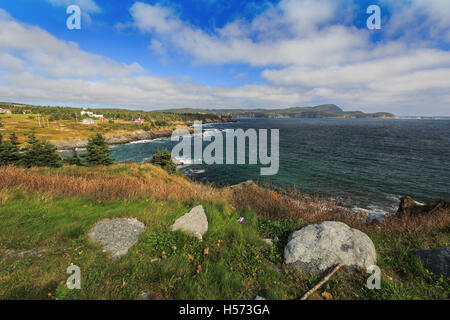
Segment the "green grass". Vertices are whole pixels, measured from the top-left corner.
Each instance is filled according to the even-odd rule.
[[[181,232],[172,232],[169,228],[177,218],[199,203],[193,202],[188,205],[177,202],[146,200],[131,202],[116,201],[100,202],[79,198],[71,199],[58,198],[47,195],[26,193],[16,190],[10,192],[0,207],[0,249],[14,249],[18,251],[39,248],[47,250],[43,257],[6,258],[4,253],[0,253],[0,299],[138,299],[141,292],[152,292],[155,297],[165,299],[251,299],[257,295],[270,299],[298,299],[319,281],[322,277],[289,271],[283,266],[283,250],[288,234],[304,225],[301,220],[263,221],[253,211],[237,212],[224,203],[202,203],[208,216],[209,228],[202,242]],[[419,247],[435,247],[449,245],[449,230],[443,230],[428,234],[369,234],[377,249],[380,268],[399,282],[398,284],[383,276],[381,290],[368,290],[365,285],[368,275],[363,272],[352,274],[344,267],[311,299],[321,299],[320,293],[326,290],[336,299],[448,299],[450,290],[449,281],[429,274],[418,259],[410,254],[411,249]],[[111,262],[99,246],[88,241],[86,234],[95,222],[102,218],[135,217],[146,225],[146,229],[141,235],[138,243],[117,261]],[[68,290],[65,284],[67,278],[66,269],[71,263],[81,268],[81,290]],[[261,239],[271,237],[281,239],[273,246],[267,245]],[[242,215],[245,219],[241,225],[237,221]],[[209,255],[204,255],[204,248],[209,248]],[[195,272],[200,264],[202,268],[201,273]],[[150,262],[155,258],[159,258],[159,262]]]
[[[22,117],[26,118],[31,117],[36,117],[39,115],[35,114],[0,114],[0,118],[18,118]]]

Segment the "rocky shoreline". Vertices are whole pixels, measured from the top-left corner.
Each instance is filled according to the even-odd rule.
[[[106,136],[105,140],[108,145],[119,145],[137,141],[142,140],[149,140],[161,138],[167,138],[171,136],[172,132],[171,130],[165,130],[167,131],[153,132],[137,131],[133,132],[129,135],[125,136],[122,135],[118,136]],[[74,148],[84,148],[88,145],[88,140],[75,140],[73,141],[60,141],[54,143],[58,151],[70,150]]]
[[[157,132],[148,132],[143,130],[139,130],[133,132],[128,135],[106,135],[105,140],[108,145],[117,145],[126,144],[132,142],[144,140],[151,140],[161,138],[170,138],[172,134],[173,130],[165,130]],[[60,141],[53,142],[58,151],[66,151],[71,150],[74,148],[84,148],[88,145],[88,140],[66,140]],[[204,123],[219,123],[236,122],[228,120],[219,122],[213,121],[207,121]],[[188,128],[183,128],[188,130],[193,133],[192,123],[190,123]]]

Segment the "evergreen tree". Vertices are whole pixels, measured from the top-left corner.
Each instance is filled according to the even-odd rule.
[[[18,142],[18,138],[15,133],[16,132],[12,132],[10,135],[10,143],[17,147],[21,144]]]
[[[37,139],[34,134],[31,134],[28,139],[28,146],[24,148],[24,150],[20,164],[28,168],[33,166],[46,167],[60,167],[62,164],[62,159],[60,155],[56,152],[56,147],[51,144],[47,142],[42,142]]]
[[[82,155],[86,160],[89,165],[109,165],[114,163],[114,159],[110,158],[109,155],[111,153],[111,149],[109,147],[106,143],[104,138],[99,132],[90,138],[88,142],[87,148],[87,152]]]
[[[0,166],[7,165],[18,164],[21,158],[21,155],[19,151],[19,146],[20,144],[14,132],[10,136],[9,141],[5,142],[3,142],[3,137],[2,137],[0,145]]]
[[[172,161],[171,154],[167,149],[161,150],[163,151],[157,150],[157,151],[149,160],[150,163],[160,166],[170,174],[176,174],[176,164]]]

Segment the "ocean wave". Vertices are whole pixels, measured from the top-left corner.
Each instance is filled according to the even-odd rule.
[[[155,139],[140,140],[129,142],[129,144],[141,144],[154,142],[158,143],[162,143],[166,141],[168,139],[166,138],[159,138]]]
[[[382,220],[390,213],[386,211],[375,205],[370,205],[366,208],[356,206],[352,208],[352,212],[357,213],[366,213],[369,220]]]

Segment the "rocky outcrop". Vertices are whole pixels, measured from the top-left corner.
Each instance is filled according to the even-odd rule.
[[[422,259],[429,270],[434,274],[438,276],[442,276],[447,278],[450,277],[450,247],[445,247],[433,250],[421,249],[415,250],[413,253],[417,255]]]
[[[172,227],[172,231],[180,230],[190,234],[196,237],[200,240],[202,240],[204,235],[208,230],[208,221],[203,207],[200,205],[195,207],[189,212],[185,214],[181,217],[176,220]]]
[[[430,214],[438,210],[443,209],[450,208],[450,202],[443,200],[432,202],[425,204],[421,204],[409,197],[402,197],[400,201],[399,207],[396,213],[397,216],[408,215],[415,215]]]
[[[372,242],[368,236],[361,231],[351,228],[344,223],[327,221],[320,224],[310,225],[303,228],[293,233],[289,236],[288,243],[284,251],[284,255],[285,261],[288,267],[298,269],[304,272],[320,274],[340,263],[342,263],[354,269],[358,267],[365,269],[376,264],[376,251]]]
[[[107,219],[99,221],[90,231],[88,234],[89,239],[94,242],[98,242],[103,244],[103,252],[107,252],[111,254],[111,259],[116,259],[126,254],[129,248],[136,244],[140,235],[145,229],[145,225],[141,222],[134,218],[120,218],[111,220]]]

